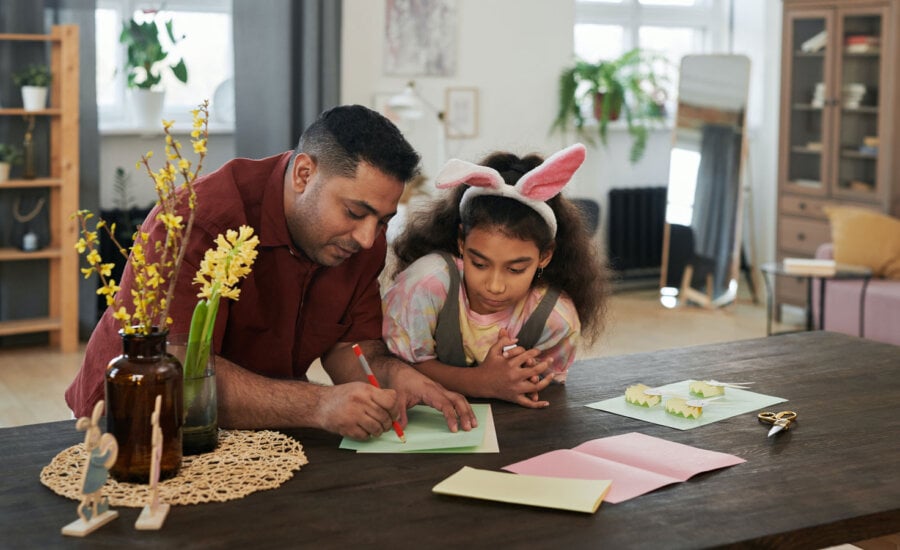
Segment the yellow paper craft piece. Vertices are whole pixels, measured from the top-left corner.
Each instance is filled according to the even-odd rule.
[[[685,399],[672,397],[666,400],[665,407],[666,412],[678,416],[686,418],[699,418],[702,414],[702,407],[696,407],[687,405]]]
[[[629,403],[645,407],[653,407],[661,402],[661,395],[649,395],[644,392],[650,388],[644,384],[635,384],[627,388],[625,392],[625,400]]]
[[[435,486],[433,492],[440,494],[551,508],[588,513],[595,513],[611,486],[611,480],[587,480],[512,474],[464,467],[457,472]]]
[[[689,381],[689,391],[692,395],[696,395],[702,397],[710,397],[725,395],[725,387],[720,385],[715,385],[709,384],[703,381],[695,381]]]

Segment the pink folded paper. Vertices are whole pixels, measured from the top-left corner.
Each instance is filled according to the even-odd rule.
[[[638,433],[630,433],[588,441],[574,448],[552,451],[502,468],[520,474],[568,478],[613,481],[610,491],[604,500],[610,503],[618,503],[649,492],[669,484],[686,481],[696,474],[745,462],[742,458],[729,454],[705,450]]]

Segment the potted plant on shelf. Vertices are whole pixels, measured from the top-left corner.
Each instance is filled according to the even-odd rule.
[[[22,153],[16,146],[3,143],[0,143],[0,183],[7,181],[9,178],[11,167],[14,164],[20,163],[22,159]]]
[[[188,75],[187,68],[182,58],[173,64],[165,64],[171,53],[165,49],[160,39],[162,32],[166,32],[172,46],[185,37],[174,36],[172,19],[161,24],[155,19],[156,10],[145,10],[144,13],[153,15],[154,19],[144,22],[138,22],[133,18],[124,22],[119,41],[126,46],[125,72],[127,79],[127,87],[131,90],[134,103],[134,112],[138,117],[138,123],[142,126],[155,128],[160,122],[164,99],[164,90],[161,86],[162,77],[161,68],[167,66],[176,79],[183,83],[187,83]]]
[[[21,87],[24,109],[28,111],[34,111],[44,109],[47,103],[48,89],[52,80],[52,76],[48,66],[41,64],[33,64],[20,71],[13,74],[13,80],[16,85]]]
[[[662,122],[665,117],[663,106],[665,95],[662,85],[665,81],[664,75],[657,73],[654,67],[666,61],[660,56],[635,47],[615,60],[592,63],[578,59],[573,66],[565,68],[559,78],[558,110],[551,131],[567,131],[572,123],[576,131],[589,142],[594,143],[590,118],[596,119],[596,131],[602,143],[606,145],[609,123],[624,116],[627,129],[633,140],[630,155],[631,163],[637,162],[644,154],[651,124]],[[592,108],[591,115],[585,112]]]

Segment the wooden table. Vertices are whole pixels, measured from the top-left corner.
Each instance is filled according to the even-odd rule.
[[[289,431],[301,440],[310,463],[279,489],[256,493],[237,501],[173,508],[161,532],[138,532],[133,527],[139,509],[119,508],[120,517],[85,540],[91,546],[191,548],[338,547],[607,548],[689,548],[731,546],[814,548],[900,532],[900,347],[824,332],[816,332],[584,361],[573,365],[567,386],[547,389],[550,409],[533,411],[497,401],[493,403],[501,453],[473,455],[362,455],[338,449],[339,437],[311,430]],[[569,448],[588,440],[633,431],[740,456],[748,462],[697,476],[620,504],[603,504],[594,516],[435,495],[430,488],[465,465],[492,470],[552,449]],[[0,430],[3,466],[0,470],[0,546],[19,548],[70,546],[85,542],[60,536],[60,528],[75,518],[75,502],[56,495],[39,483],[39,472],[59,450],[83,440],[72,420]],[[790,399],[783,405],[799,412],[797,425],[772,439],[751,413],[687,431],[680,431],[586,408],[584,404],[621,394],[628,384],[639,382],[656,385],[697,377],[756,382],[753,390]]]

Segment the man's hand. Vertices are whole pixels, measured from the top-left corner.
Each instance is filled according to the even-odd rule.
[[[467,432],[477,426],[477,419],[470,405],[463,395],[448,390],[438,383],[398,360],[394,360],[400,365],[395,366],[391,376],[391,387],[397,391],[399,399],[405,402],[406,406],[403,411],[401,424],[406,425],[406,409],[421,403],[441,411],[451,432],[457,432],[460,428]]]
[[[393,420],[406,415],[396,391],[389,389],[379,389],[364,382],[350,382],[322,389],[319,401],[314,408],[316,424],[325,430],[355,439],[362,440],[378,436],[391,429]]]
[[[393,389],[401,406],[398,419],[401,425],[406,425],[406,409],[418,404],[424,404],[441,411],[447,421],[448,428],[454,433],[460,429],[468,431],[477,426],[477,420],[471,407],[462,395],[448,390],[438,383],[422,374],[388,352],[385,343],[379,339],[359,342],[376,378],[382,387]],[[324,355],[321,362],[337,387],[353,381],[365,381],[365,374],[349,344],[341,342]]]

